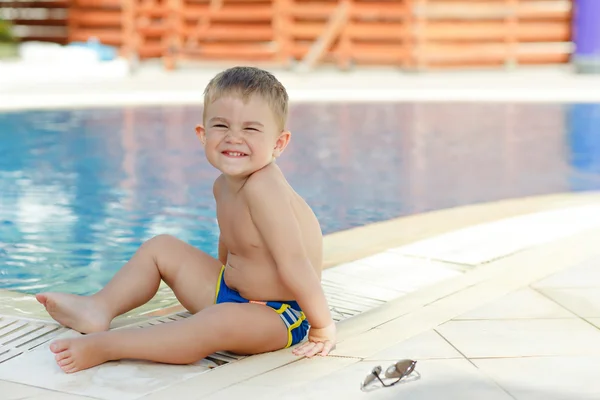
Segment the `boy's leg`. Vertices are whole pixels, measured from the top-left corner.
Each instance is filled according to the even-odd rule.
[[[215,290],[221,267],[220,262],[202,251],[174,237],[167,235],[159,235],[145,242],[104,288],[92,296],[82,296],[60,293],[43,293],[36,296],[56,321],[79,332],[88,333],[107,330],[113,318],[146,303],[155,295],[162,279],[171,287],[179,301],[190,312],[195,313],[214,303]]]
[[[277,313],[267,306],[249,303],[224,303],[209,307],[186,319],[145,328],[127,329],[119,329],[87,335],[79,338],[58,340],[51,344],[51,350],[55,352],[58,365],[66,372],[71,373],[92,367],[111,360],[128,359],[138,359],[171,364],[191,364],[217,351],[227,350],[239,354],[254,354],[277,350],[286,347],[288,339],[287,328]]]

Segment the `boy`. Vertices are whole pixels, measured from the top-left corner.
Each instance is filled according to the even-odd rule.
[[[322,263],[322,234],[316,217],[308,205],[289,185],[274,161],[285,149],[292,135],[284,129],[288,110],[288,98],[285,88],[268,72],[252,67],[235,67],[222,72],[213,78],[205,90],[203,124],[196,127],[196,133],[204,147],[207,161],[223,173],[215,180],[213,192],[216,201],[220,235],[217,259],[171,236],[161,235],[146,241],[102,290],[90,297],[58,293],[43,293],[36,296],[55,320],[61,324],[88,335],[53,342],[50,347],[60,367],[67,373],[77,372],[111,360],[140,359],[164,363],[187,364],[195,362],[217,351],[226,350],[241,354],[253,354],[278,350],[296,344],[305,338],[310,324],[307,341],[292,351],[301,356],[327,355],[334,346],[336,331],[320,282]],[[156,294],[161,278],[171,287],[180,303],[194,315],[187,319],[142,329],[123,329],[107,331],[113,318],[149,301]]]

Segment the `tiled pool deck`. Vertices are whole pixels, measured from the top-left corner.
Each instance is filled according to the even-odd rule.
[[[0,365],[0,399],[38,398],[43,399],[180,399],[281,398],[341,398],[482,399],[590,399],[600,397],[600,387],[595,372],[600,365],[600,250],[600,193],[566,194],[503,201],[434,212],[377,224],[325,237],[327,268],[322,279],[334,313],[338,312],[340,342],[330,358],[298,359],[288,350],[244,358],[210,370],[207,362],[189,366],[171,366],[129,361],[111,363],[72,375],[64,375],[55,365],[46,343]],[[367,393],[361,392],[359,384],[375,365],[386,366],[401,358],[416,358],[420,378],[387,389],[376,385]],[[17,296],[4,292],[0,298],[0,314],[25,316],[37,320],[45,314],[30,296]],[[169,291],[165,289],[150,308],[139,310],[116,323],[116,327],[182,311],[177,307],[164,308],[173,303]],[[63,335],[77,334],[66,330]]]

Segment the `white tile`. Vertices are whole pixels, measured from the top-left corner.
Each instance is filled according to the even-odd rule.
[[[553,288],[543,288],[537,289],[541,292],[563,307],[584,318],[600,318],[600,287],[596,287],[594,288],[565,288],[561,289]]]
[[[42,389],[29,386],[5,381],[0,379],[0,398],[3,400],[18,400],[31,398],[38,395],[43,394],[46,392]]]
[[[351,365],[336,372],[304,385],[293,387],[279,398],[289,400],[355,399],[394,400],[402,399],[421,400],[439,399],[450,400],[480,399],[491,400],[512,400],[509,395],[466,360],[454,359],[452,360],[430,360],[418,361],[416,369],[421,377],[416,374],[407,378],[394,386],[385,388],[378,384],[372,384],[366,392],[360,390],[360,384],[375,366],[381,365],[384,370],[388,365],[377,361],[365,361]],[[288,381],[292,381],[293,377],[288,377]]]
[[[468,358],[487,357],[551,356],[568,355],[585,355],[600,354],[600,331],[584,321],[577,319],[532,319],[528,320],[492,320],[450,321],[438,327],[438,332],[443,336],[455,347]]]
[[[323,272],[322,280],[323,284],[329,286],[345,291],[381,301],[388,301],[399,297],[406,293],[405,292],[384,287],[372,283],[366,282],[362,278],[337,272],[334,270],[327,270]]]
[[[411,255],[464,264],[475,265],[501,258],[531,246],[554,241],[600,225],[600,206],[581,206],[537,213],[505,219],[495,222],[478,225],[455,231],[394,249],[393,250],[402,254]]]
[[[371,360],[389,360],[412,359],[416,360],[433,359],[460,358],[464,357],[433,329],[420,334],[388,348],[366,359]]]
[[[56,364],[53,353],[49,349],[49,342],[30,352],[4,363],[0,364],[0,379],[30,385],[62,392],[109,400],[124,400],[135,399],[154,391],[205,372],[210,371],[205,361],[196,365],[169,365],[138,361],[129,361],[109,362],[93,368],[72,374],[66,374]],[[75,337],[81,335],[76,332],[70,331],[60,337]]]
[[[499,299],[484,305],[476,309],[459,316],[454,320],[487,319],[512,319],[553,318],[577,318],[577,316],[531,288],[524,288],[504,296]]]
[[[600,287],[600,258],[595,257],[579,265],[557,273],[550,276],[531,285],[533,288],[567,288]]]
[[[405,292],[413,291],[440,281],[462,275],[462,272],[442,266],[445,264],[415,258],[402,256],[393,252],[385,252],[370,257],[346,264],[335,269],[336,273],[352,276],[362,280],[363,282],[376,285],[385,288]]]
[[[600,318],[586,318],[587,321],[598,328],[600,328]]]
[[[342,357],[318,357],[305,358],[295,362],[288,364],[247,380],[243,383],[254,386],[284,387],[308,385],[322,377],[327,376],[340,370],[349,365],[355,364],[359,362],[359,358]]]
[[[600,368],[600,357],[529,357],[525,358],[479,359],[472,360],[478,367],[518,400],[591,400],[600,398],[600,380],[598,380],[598,372]]]
[[[241,383],[230,386],[225,389],[209,395],[200,397],[197,399],[208,400],[221,400],[244,399],[279,400],[285,396],[289,389],[280,386],[278,387],[259,385],[253,385],[245,383]],[[168,396],[168,392],[165,395],[165,400],[174,400],[173,397]]]

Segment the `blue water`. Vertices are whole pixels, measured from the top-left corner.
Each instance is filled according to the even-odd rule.
[[[143,241],[159,233],[171,233],[216,256],[218,233],[211,187],[217,174],[207,162],[193,132],[202,115],[201,107],[157,107],[66,111],[31,111],[0,114],[0,288],[32,293],[50,289],[82,294],[92,293],[106,283]],[[600,189],[600,104],[432,104],[382,103],[378,104],[298,104],[291,109],[292,142],[278,163],[294,187],[314,208],[325,234],[395,217],[480,202],[551,193]]]

